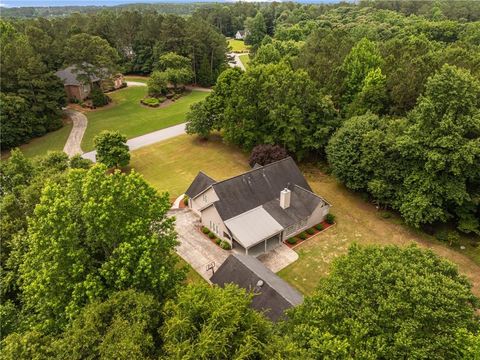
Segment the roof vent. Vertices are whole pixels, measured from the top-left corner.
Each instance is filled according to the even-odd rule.
[[[290,205],[291,196],[291,192],[288,188],[284,188],[280,193],[280,206],[282,209],[286,209],[291,206]]]

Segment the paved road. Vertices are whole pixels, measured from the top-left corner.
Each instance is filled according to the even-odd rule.
[[[185,131],[186,122],[181,124],[170,127],[156,131],[137,137],[128,140],[127,144],[129,147],[130,151],[144,147],[165,140],[187,133]],[[96,151],[92,151],[83,154],[82,157],[90,160],[94,162],[96,161]]]
[[[88,121],[86,116],[80,112],[72,109],[66,109],[65,112],[67,116],[69,116],[73,123],[73,126],[63,150],[69,157],[71,157],[77,154],[82,154],[83,152],[81,148],[81,142],[87,126]]]
[[[146,83],[142,82],[132,81],[126,81],[128,87],[129,86],[147,86]]]
[[[248,55],[248,53],[238,54],[240,53],[233,53],[233,52],[226,55],[231,56],[235,57],[234,58],[234,62],[229,62],[229,65],[232,67],[238,67],[244,71],[246,70],[246,69],[240,58],[240,55]]]

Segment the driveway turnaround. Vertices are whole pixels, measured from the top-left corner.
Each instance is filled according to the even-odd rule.
[[[173,126],[130,139],[131,140],[126,141],[130,151],[147,146],[165,140],[187,133],[185,131],[186,122],[181,124]],[[92,151],[83,154],[82,157],[90,160],[94,162],[96,161],[96,151]]]
[[[267,253],[260,255],[257,259],[259,260],[268,268],[273,272],[276,273],[289,265],[295,261],[299,258],[298,253],[291,249],[286,244],[282,243],[280,246],[272,250]]]
[[[231,252],[222,249],[208,239],[199,231],[200,223],[200,218],[188,208],[180,210],[170,211],[169,215],[176,217],[175,227],[178,234],[178,240],[180,243],[176,249],[177,253],[187,262],[204,278],[209,282],[213,272],[207,269],[207,264],[213,264],[216,271],[225,260]]]
[[[240,54],[238,53],[233,53],[233,52],[226,55],[233,57],[235,61],[229,62],[230,67],[238,67],[244,71],[246,71],[246,69],[240,58],[240,55],[249,54],[247,53]]]
[[[63,150],[69,157],[71,157],[77,154],[82,154],[83,152],[81,148],[81,142],[86,129],[88,120],[86,116],[80,112],[72,109],[66,109],[65,114],[73,121],[73,126]]]

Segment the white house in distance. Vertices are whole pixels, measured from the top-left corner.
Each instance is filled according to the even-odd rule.
[[[246,34],[245,30],[238,30],[235,35],[235,39],[238,40],[244,40],[246,35]]]
[[[292,158],[288,158],[263,166],[256,165],[252,170],[237,176],[218,182],[201,172],[196,177],[185,193],[189,198],[188,206],[201,217],[202,224],[231,245],[233,249],[248,255],[257,256],[269,251],[280,245],[282,241],[322,222],[328,213],[331,206],[326,200],[312,192],[310,187]]]

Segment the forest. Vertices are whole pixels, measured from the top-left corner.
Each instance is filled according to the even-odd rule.
[[[214,88],[204,101],[194,104],[187,117],[187,131],[206,139],[220,131],[224,141],[245,150],[280,147],[299,162],[314,164],[330,172],[349,189],[363,194],[379,207],[397,211],[408,225],[436,234],[439,224],[451,227],[444,239],[453,242],[459,233],[480,236],[480,3],[475,1],[361,1],[357,4],[304,5],[293,3],[254,3],[206,4],[184,12],[185,4],[179,4],[179,16],[152,6],[99,9],[83,12],[2,16],[0,23],[1,149],[11,149],[61,126],[61,107],[66,104],[62,85],[53,73],[66,65],[85,62],[111,71],[147,75],[161,69],[164,58],[189,59],[195,83]],[[137,171],[123,172],[57,151],[31,159],[15,148],[8,159],[0,163],[1,296],[1,357],[5,359],[420,359],[478,359],[480,355],[480,299],[472,293],[472,283],[450,262],[419,246],[352,246],[332,263],[328,276],[319,278],[316,290],[277,324],[250,307],[253,295],[235,286],[212,287],[204,283],[187,284],[187,270],[175,252],[177,241],[168,193],[156,191]],[[246,28],[251,61],[247,71],[227,67],[227,37]]]

